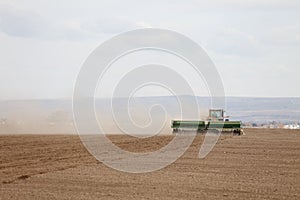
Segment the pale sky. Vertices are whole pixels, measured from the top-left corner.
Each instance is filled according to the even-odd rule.
[[[226,96],[283,97],[300,97],[299,82],[300,66],[300,0],[254,0],[250,1],[224,0],[199,1],[195,0],[185,1],[180,0],[160,1],[146,1],[142,0],[130,1],[101,0],[87,1],[68,0],[64,1],[52,0],[1,0],[0,5],[0,99],[65,98],[71,98],[75,81],[81,66],[90,53],[102,42],[122,32],[144,27],[163,28],[173,30],[188,36],[203,47],[216,65],[224,84]]]

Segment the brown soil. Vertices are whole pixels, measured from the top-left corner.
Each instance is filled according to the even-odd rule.
[[[300,199],[300,130],[288,130],[248,129],[245,136],[222,136],[213,150],[205,159],[197,159],[199,148],[203,140],[203,136],[197,136],[193,144],[185,154],[176,162],[161,170],[154,172],[142,174],[132,174],[116,171],[105,166],[88,153],[77,136],[65,135],[26,135],[0,136],[0,199]],[[111,140],[120,147],[129,151],[140,152],[156,150],[169,142],[173,136],[161,136],[140,140],[131,137],[121,136],[110,136]]]

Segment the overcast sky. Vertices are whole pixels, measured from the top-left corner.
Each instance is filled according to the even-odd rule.
[[[160,1],[129,0],[125,1],[104,0],[84,1],[68,0],[64,1],[54,0],[18,0],[1,0],[0,5],[0,99],[64,98],[72,97],[73,88],[76,78],[82,64],[90,53],[102,42],[119,33],[133,29],[149,27],[170,29],[186,35],[198,43],[205,49],[216,65],[224,84],[226,96],[290,97],[300,97],[299,82],[300,66],[300,0],[254,0],[250,1],[228,0],[196,0],[184,1],[180,0]]]

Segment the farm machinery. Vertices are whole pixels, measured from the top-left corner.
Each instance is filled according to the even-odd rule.
[[[229,116],[225,116],[225,111],[222,109],[210,109],[209,111],[209,115],[207,119],[202,121],[192,120],[172,120],[171,127],[173,129],[173,133],[177,134],[178,133],[182,133],[188,131],[195,131],[195,130],[199,133],[204,133],[208,131],[217,133],[224,132],[230,132],[234,134],[240,135],[244,133],[241,127],[241,121],[229,121]]]

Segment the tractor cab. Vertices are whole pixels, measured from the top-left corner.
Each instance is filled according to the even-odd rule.
[[[211,109],[210,108],[209,113],[208,121],[229,121],[229,117],[227,116],[225,116],[225,111],[222,109]]]

